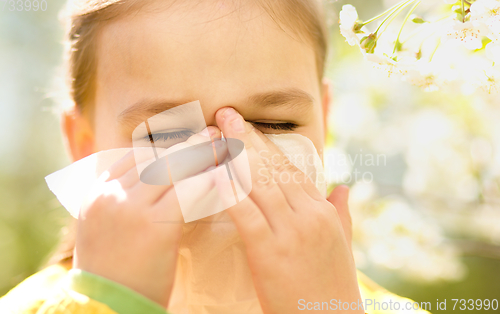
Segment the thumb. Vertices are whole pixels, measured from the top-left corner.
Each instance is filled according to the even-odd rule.
[[[352,253],[352,223],[351,216],[349,210],[348,204],[349,192],[349,187],[344,185],[340,185],[335,188],[327,199],[336,209],[340,219],[349,248]]]

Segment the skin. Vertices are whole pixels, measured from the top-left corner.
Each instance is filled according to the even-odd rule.
[[[243,141],[249,155],[251,172],[261,174],[271,167],[292,173],[301,172],[293,167],[264,164],[258,153],[283,155],[261,133],[297,133],[308,137],[321,155],[326,131],[325,119],[330,98],[328,86],[319,84],[314,52],[311,46],[288,35],[261,9],[245,2],[238,8],[227,2],[207,1],[195,6],[178,5],[167,7],[154,3],[126,18],[114,20],[103,27],[98,39],[98,63],[93,122],[76,110],[63,116],[63,126],[71,156],[77,160],[98,151],[114,148],[132,146],[131,134],[135,126],[168,104],[199,100],[212,138],[220,138],[220,132]],[[350,246],[350,220],[347,203],[348,188],[339,186],[326,201],[310,182],[287,184],[276,182],[261,184],[257,175],[252,175],[253,187],[250,197],[228,210],[247,248],[249,263],[261,306],[265,313],[292,313],[297,311],[297,299],[356,301],[360,298]],[[177,199],[171,186],[147,186],[138,179],[133,156],[129,154],[104,173],[81,211],[76,242],[74,267],[95,273],[125,285],[166,307],[171,293],[182,224],[151,224],[151,219],[163,215],[172,220],[182,220]],[[286,93],[292,92],[299,96],[280,104],[266,103],[254,95]],[[254,122],[291,123],[298,126],[292,130],[275,130]],[[189,139],[196,143],[200,134]],[[132,113],[125,120],[123,111]],[[167,214],[159,208],[169,208]],[[138,108],[137,103],[147,104]]]

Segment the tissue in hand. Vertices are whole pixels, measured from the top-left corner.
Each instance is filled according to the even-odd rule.
[[[149,151],[145,146],[135,148],[124,148],[114,149],[98,152],[82,159],[46,177],[46,181],[50,190],[54,193],[60,202],[69,212],[73,217],[78,218],[80,208],[91,188],[101,174],[133,149],[135,153]],[[240,173],[229,163],[232,172],[227,172],[226,163],[221,163],[215,169],[173,183],[180,202],[184,201],[187,205],[181,207],[185,222],[193,221],[219,212],[227,208],[227,205],[223,205],[218,193],[229,193],[233,196],[233,191],[218,191],[214,185],[194,202],[190,198],[194,199],[193,188],[208,178],[210,172],[226,175],[230,179],[229,174]],[[322,194],[326,196],[326,188],[322,162],[312,142],[304,136],[296,134],[283,134],[277,135],[265,134],[275,144],[294,165],[308,176]],[[238,165],[248,163],[244,149],[231,161],[241,161]],[[238,200],[240,201],[249,193],[248,189],[244,189],[245,185],[241,184],[242,188],[238,190]],[[168,151],[177,151],[173,145],[170,149],[157,148],[160,158],[168,154]],[[143,171],[149,164],[141,163],[141,168],[138,167],[138,171]]]

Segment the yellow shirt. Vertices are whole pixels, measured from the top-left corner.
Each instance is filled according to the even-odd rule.
[[[50,266],[31,276],[25,280],[0,299],[0,313],[5,314],[104,314],[167,313],[167,311],[155,303],[127,288],[103,278],[87,273],[82,276],[81,271],[71,269],[71,261]],[[363,274],[358,271],[358,282],[366,313],[373,314],[413,313],[423,314],[428,312],[420,309],[416,310],[417,304],[411,300],[394,295],[376,284]],[[315,312],[323,306],[323,310],[335,312],[341,309],[342,304],[338,304],[336,300],[327,300],[330,302],[309,302],[305,299],[301,305],[299,300],[299,309]],[[106,296],[101,296],[104,289]],[[74,280],[71,285],[70,280]]]

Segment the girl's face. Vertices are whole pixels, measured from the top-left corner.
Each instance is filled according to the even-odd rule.
[[[247,121],[251,122],[264,133],[298,133],[311,139],[321,155],[324,141],[324,118],[328,100],[328,87],[320,94],[314,49],[291,32],[286,33],[261,9],[246,2],[239,7],[229,5],[229,1],[205,1],[197,5],[180,4],[168,7],[158,7],[148,6],[128,16],[115,20],[104,26],[98,38],[96,91],[94,109],[94,129],[91,146],[93,151],[131,146],[134,127],[148,118],[177,104],[181,104],[196,100],[200,101],[207,125],[216,125],[215,114],[218,109],[228,106],[235,108]]]

